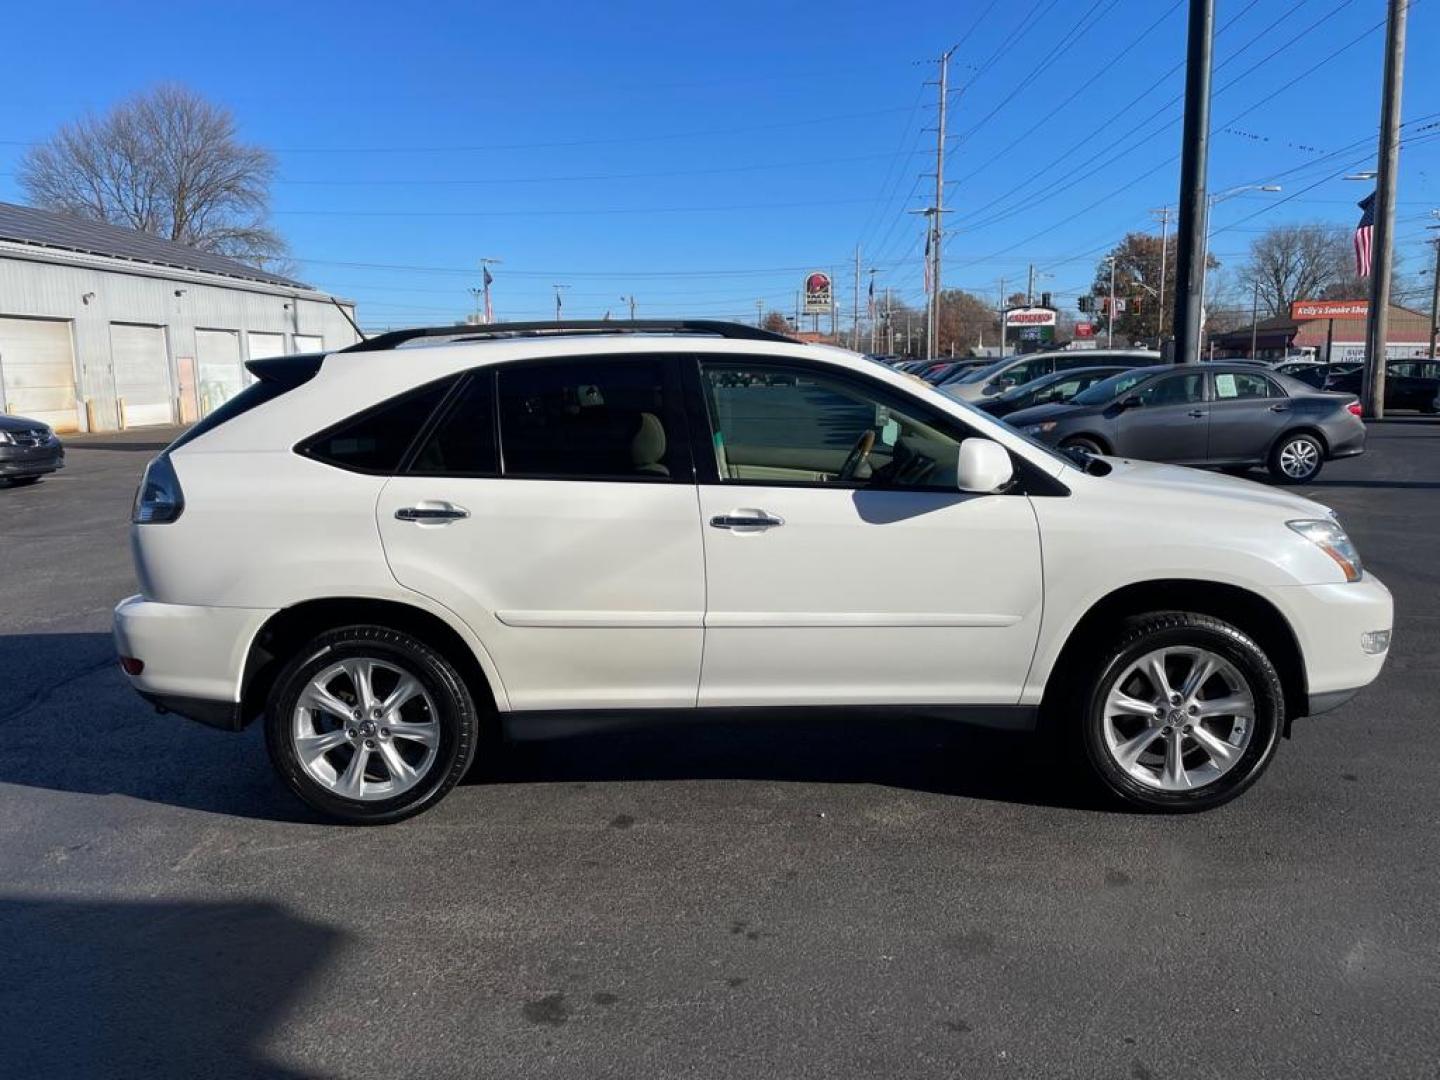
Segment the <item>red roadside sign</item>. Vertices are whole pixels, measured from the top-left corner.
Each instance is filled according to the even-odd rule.
[[[1368,314],[1368,300],[1296,300],[1291,303],[1291,319],[1297,321],[1321,319],[1352,320],[1364,320]]]
[[[1077,338],[1092,338],[1094,335],[1094,325],[1089,322],[1076,322],[1073,335]]]

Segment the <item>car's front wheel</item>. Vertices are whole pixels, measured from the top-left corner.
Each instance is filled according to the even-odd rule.
[[[267,707],[266,741],[273,764],[289,787],[303,800],[326,815],[357,825],[395,822],[425,810],[440,800],[471,766],[480,726],[476,707],[460,673],[446,657],[409,634],[378,626],[351,626],[324,633],[308,643],[276,679]]]
[[[1306,483],[1319,475],[1325,459],[1325,450],[1319,439],[1310,434],[1301,432],[1283,436],[1272,449],[1268,465],[1271,476],[1283,483]]]
[[[1255,782],[1272,760],[1284,718],[1284,700],[1278,673],[1259,645],[1234,626],[1210,616],[1183,612],[1159,612],[1133,619],[1100,659],[1091,685],[1083,728],[1084,748],[1095,776],[1110,794],[1130,804],[1151,810],[1183,812],[1207,809],[1231,800]]]
[[[1096,440],[1085,436],[1076,436],[1064,440],[1060,445],[1061,449],[1076,449],[1093,456],[1103,455],[1106,451]]]

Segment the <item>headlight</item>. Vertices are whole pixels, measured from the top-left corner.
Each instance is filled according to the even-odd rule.
[[[1336,562],[1349,582],[1359,581],[1363,573],[1363,566],[1357,550],[1341,526],[1334,520],[1312,520],[1287,521],[1288,527],[1317,546]]]
[[[0,445],[10,445],[14,443],[14,437],[8,432],[4,431],[0,431]]]
[[[1038,435],[1047,433],[1053,430],[1057,427],[1057,421],[1047,421],[1036,424],[1028,425],[1021,429],[1024,433],[1032,435]]]

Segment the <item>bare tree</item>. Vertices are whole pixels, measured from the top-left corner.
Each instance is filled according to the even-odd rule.
[[[1252,241],[1249,264],[1240,271],[1239,282],[1248,294],[1258,281],[1261,313],[1272,315],[1287,315],[1294,300],[1324,297],[1336,290],[1363,297],[1364,288],[1357,293],[1351,235],[1344,227],[1316,224],[1275,226]]]
[[[771,310],[766,313],[762,323],[763,329],[776,333],[789,334],[794,332],[787,317],[777,310]]]
[[[130,228],[277,271],[288,267],[286,242],[267,224],[269,189],[276,163],[268,150],[239,141],[233,114],[180,85],[165,84],[125,101],[103,116],[88,116],[63,126],[50,140],[27,151],[19,166],[19,180],[31,202],[44,208]]]

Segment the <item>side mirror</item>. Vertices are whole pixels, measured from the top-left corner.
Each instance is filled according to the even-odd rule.
[[[1142,406],[1142,400],[1139,395],[1131,395],[1122,399],[1119,404],[1122,409],[1126,409],[1138,407]]]
[[[972,436],[962,441],[958,452],[956,476],[958,490],[976,493],[987,493],[994,492],[1008,484],[1013,476],[1013,466],[1009,453],[999,444],[991,440]]]

